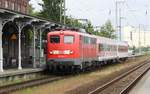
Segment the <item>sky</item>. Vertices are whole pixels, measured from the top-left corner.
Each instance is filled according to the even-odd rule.
[[[90,21],[91,21],[94,26],[101,26],[109,19],[114,24],[112,25],[116,25],[116,11],[115,13],[116,9],[115,4],[116,4],[116,0],[66,0],[66,4],[67,12],[66,10],[67,15],[73,17],[71,18],[80,19],[87,19]],[[148,0],[124,0],[124,2],[118,4],[118,10],[120,7],[121,13],[121,22],[122,26],[125,26],[130,25],[136,27],[140,24],[144,26],[142,27],[149,27],[150,7],[150,1]],[[37,5],[43,0],[30,0],[31,5],[32,4],[36,11],[42,10],[41,9],[41,7]]]

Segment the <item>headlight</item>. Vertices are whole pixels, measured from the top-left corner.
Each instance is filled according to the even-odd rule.
[[[58,50],[54,50],[53,53],[54,54],[59,54],[59,51]]]
[[[70,54],[70,50],[66,50],[65,49],[64,54]]]
[[[65,54],[73,54],[73,51],[69,50],[65,50],[64,53]]]

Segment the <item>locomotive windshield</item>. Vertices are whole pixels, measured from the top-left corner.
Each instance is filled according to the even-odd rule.
[[[64,38],[64,43],[69,44],[73,44],[74,42],[74,36],[70,35],[65,35]]]
[[[51,37],[50,35],[50,42],[53,43],[60,43],[60,36],[56,35],[52,35]]]

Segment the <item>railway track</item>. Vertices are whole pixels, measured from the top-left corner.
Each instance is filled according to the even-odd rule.
[[[130,84],[123,90],[122,90],[120,94],[128,94],[133,87],[140,81],[143,77],[150,69],[149,67],[147,70],[146,70],[138,76],[135,80],[130,83],[132,84]]]
[[[64,76],[59,76],[51,77],[53,76],[49,77],[46,77],[38,79],[27,81],[14,84],[3,86],[0,87],[0,94],[8,94],[9,92],[16,91],[22,89],[31,87],[41,85],[47,83],[48,83],[59,80],[69,77],[71,76],[66,76],[68,77]],[[127,75],[128,74],[132,72],[145,65],[146,64],[148,63],[144,63],[134,68],[133,70],[129,71],[129,73],[126,73],[122,75],[124,76],[120,76],[112,81],[104,85],[89,93],[90,94],[99,94],[97,92],[101,91],[108,87],[111,83],[115,83],[115,81],[120,79]],[[149,62],[148,60],[147,62]]]
[[[13,91],[15,91],[26,88],[40,85],[51,82],[59,80],[64,78],[66,77],[45,77],[43,78],[37,79],[23,82],[18,83],[9,85],[3,86],[0,87],[0,94],[8,94]]]
[[[138,80],[142,78],[142,77],[150,68],[149,66],[150,64],[149,65],[150,60],[146,60],[145,62],[137,66],[123,74],[110,81],[103,85],[88,93],[89,94],[127,94],[129,91],[136,83],[136,82],[140,81]],[[127,82],[125,80],[127,76],[128,79],[129,80],[131,79],[129,78],[128,77],[128,76],[130,77],[131,74],[133,77],[134,72],[138,71],[139,70],[139,72],[138,77],[131,82],[130,81],[130,85],[129,83],[126,87],[122,85],[122,86],[120,85]],[[116,90],[119,89],[121,88],[122,89],[122,90],[123,91]],[[141,71],[140,69],[144,70],[145,71]],[[120,88],[117,88],[117,84],[118,86]],[[124,89],[123,90],[122,88],[126,88]]]

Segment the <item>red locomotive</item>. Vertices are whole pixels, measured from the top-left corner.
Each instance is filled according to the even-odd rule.
[[[128,44],[125,42],[114,40],[106,38],[93,35],[85,33],[79,32],[76,30],[65,30],[61,29],[63,30],[58,30],[48,33],[47,40],[47,64],[49,69],[52,70],[58,68],[69,68],[73,69],[75,68],[80,69],[84,69],[93,66],[97,66],[103,64],[103,62],[107,61],[111,61],[121,59],[127,58],[128,56]]]

